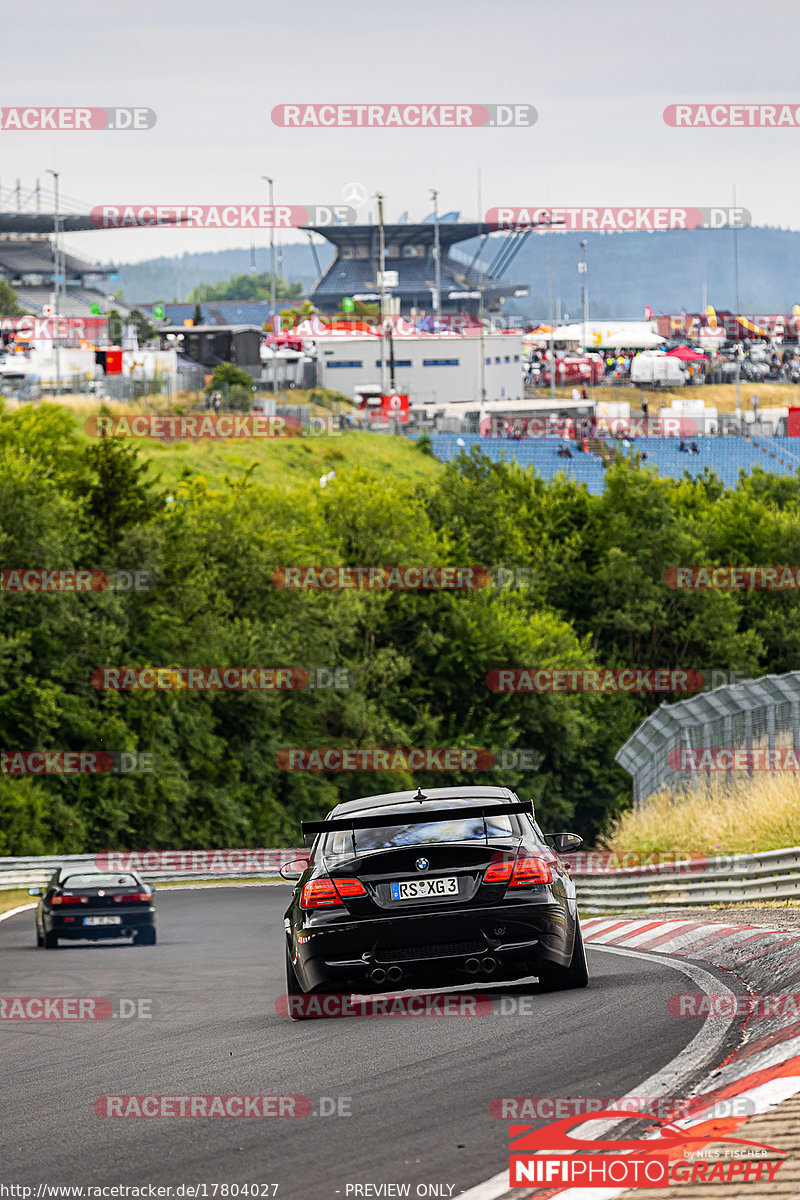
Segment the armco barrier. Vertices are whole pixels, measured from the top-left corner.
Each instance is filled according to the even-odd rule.
[[[722,856],[706,860],[614,870],[572,871],[583,914],[722,903],[790,899],[800,900],[800,847],[748,855]],[[278,873],[281,866],[307,854],[302,848],[269,850],[181,851],[138,852],[141,863],[133,863],[145,879],[155,881],[263,878]],[[0,858],[0,891],[44,884],[60,864],[95,867],[98,855],[68,855],[24,858]],[[231,862],[238,854],[244,860],[239,867]],[[183,866],[175,865],[183,857]]]
[[[789,899],[800,900],[800,846],[750,855],[719,856],[698,862],[688,861],[678,865],[670,863],[608,871],[576,871],[571,873],[576,885],[579,904],[583,913],[617,912],[627,909],[652,909],[710,904]]]
[[[207,851],[194,850],[121,852],[122,856],[138,854],[139,860],[131,865],[148,881],[235,879],[261,878],[277,874],[281,866],[307,854],[304,849],[274,849]],[[45,884],[60,865],[95,868],[99,854],[32,857],[0,857],[0,891]]]

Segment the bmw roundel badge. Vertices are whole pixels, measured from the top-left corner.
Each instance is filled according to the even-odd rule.
[[[416,860],[415,866],[418,871],[424,871],[428,869],[429,865],[429,861],[425,858],[420,858]]]

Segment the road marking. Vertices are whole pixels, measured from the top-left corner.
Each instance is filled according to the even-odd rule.
[[[708,1018],[695,1036],[672,1061],[619,1100],[621,1101],[643,1096],[655,1098],[678,1095],[683,1084],[700,1069],[708,1066],[718,1054],[734,1019],[733,1015],[727,1022]],[[587,940],[587,949],[629,957],[636,957],[648,962],[660,962],[688,976],[708,994],[735,994],[707,970],[692,963],[638,950],[601,945]],[[518,1190],[509,1188],[509,1170],[507,1166],[502,1172],[465,1192],[459,1193],[459,1200],[498,1200]],[[588,1121],[575,1128],[575,1133],[587,1126],[593,1126],[593,1136],[598,1137],[617,1126],[621,1122],[608,1120],[604,1121]],[[627,1189],[613,1190],[591,1189],[592,1200],[609,1200]],[[566,1200],[571,1197],[577,1200],[578,1189],[569,1189],[556,1193]]]

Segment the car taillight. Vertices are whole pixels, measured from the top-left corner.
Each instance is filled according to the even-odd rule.
[[[525,857],[514,860],[506,859],[490,864],[483,877],[483,882],[491,884],[506,883],[511,887],[520,887],[552,883],[552,875],[548,863],[538,858]]]
[[[483,878],[483,883],[499,883],[508,882],[511,878],[514,862],[511,858],[491,864],[487,869]]]
[[[149,893],[135,893],[133,894],[127,894],[115,895],[113,898],[114,902],[148,902],[151,898]]]
[[[53,896],[50,901],[50,904],[55,906],[62,905],[85,903],[89,903],[89,898],[85,896],[64,895],[62,896]]]
[[[359,879],[352,878],[339,879],[338,878],[333,880],[335,888],[342,898],[347,898],[363,896],[367,894],[366,890]]]
[[[517,858],[509,887],[519,887],[546,884],[552,883],[552,874],[549,864],[544,860],[533,857]]]
[[[300,907],[306,909],[343,905],[343,897],[350,897],[366,895],[366,891],[359,880],[350,878],[333,880],[327,876],[309,881],[305,884],[301,893]]]

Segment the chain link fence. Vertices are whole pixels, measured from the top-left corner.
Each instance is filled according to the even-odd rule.
[[[740,748],[749,752],[747,770],[752,774],[754,752],[758,750],[774,751],[779,747],[791,747],[800,757],[800,670],[722,686],[673,704],[664,703],[642,723],[616,754],[615,759],[632,777],[634,808],[644,808],[648,798],[663,789],[685,790],[706,780],[713,768],[717,777],[731,778],[736,761],[733,755],[726,756],[724,772],[709,765],[708,769],[681,770],[681,751],[717,751]],[[695,759],[702,765],[701,754]]]

